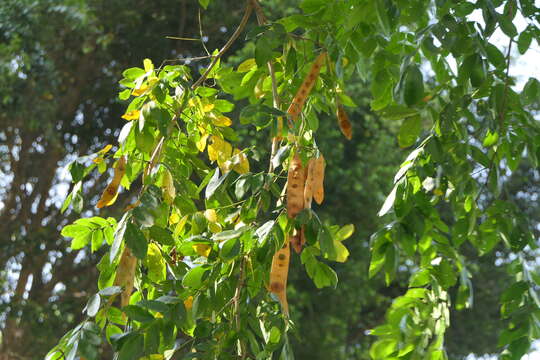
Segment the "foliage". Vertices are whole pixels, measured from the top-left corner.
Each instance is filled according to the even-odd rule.
[[[379,212],[389,223],[371,236],[369,276],[382,272],[389,286],[405,263],[413,272],[406,291],[390,305],[385,322],[370,332],[378,338],[369,351],[371,358],[447,359],[444,336],[449,324],[451,303],[459,310],[473,305],[471,250],[482,257],[499,247],[507,247],[513,255],[505,258],[512,281],[500,297],[501,315],[508,327],[498,339],[503,358],[519,359],[538,336],[538,280],[527,258],[536,247],[533,222],[509,193],[512,177],[523,163],[537,167],[538,127],[532,111],[538,98],[538,80],[531,78],[519,94],[509,74],[511,47],[516,42],[520,53],[526,52],[538,30],[534,21],[539,11],[531,1],[483,2],[448,2],[352,1],[332,2],[312,0],[301,2],[301,12],[266,25],[257,1],[247,2],[245,20],[254,9],[261,25],[247,32],[255,44],[252,57],[236,67],[227,65],[216,51],[211,65],[195,83],[187,66],[171,65],[156,68],[148,58],[142,68],[130,68],[123,73],[121,99],[133,98],[127,108],[116,154],[95,153],[90,164],[82,159],[71,164],[72,177],[79,182],[102,164],[127,164],[119,182],[126,190],[141,177],[142,187],[118,223],[94,216],[95,225],[76,223],[63,231],[77,246],[90,242],[95,251],[99,246],[97,226],[116,227],[107,251],[99,265],[99,292],[91,297],[86,308],[87,319],[62,339],[47,358],[74,357],[96,358],[102,332],[120,358],[215,358],[293,356],[287,331],[293,324],[280,312],[278,304],[265,289],[273,254],[285,244],[294,228],[305,233],[306,243],[300,259],[317,287],[337,286],[337,274],[325,261],[346,259],[347,250],[341,245],[352,227],[332,225],[312,209],[305,209],[294,219],[284,211],[283,191],[288,162],[298,153],[304,164],[323,151],[316,140],[326,135],[318,131],[322,114],[339,113],[340,105],[356,106],[343,89],[353,75],[370,83],[371,109],[390,121],[401,121],[397,143],[412,150],[394,178],[394,186]],[[257,161],[255,147],[239,148],[229,113],[240,104],[239,124],[252,126],[274,139],[269,168]],[[298,120],[282,111],[298,93],[311,63],[322,53],[328,53],[322,70]],[[510,39],[506,55],[488,40],[497,27]],[[512,21],[518,13],[530,22],[526,30],[519,34]],[[132,271],[122,265],[122,256],[132,253],[139,265]],[[117,294],[131,296],[120,310],[112,305]],[[135,280],[135,292],[117,280],[127,275]],[[468,16],[475,11],[482,13],[483,23],[472,21]],[[116,186],[105,204],[114,203]],[[209,79],[216,81],[214,86],[199,86]]]

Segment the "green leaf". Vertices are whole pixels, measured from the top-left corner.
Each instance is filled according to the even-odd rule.
[[[155,225],[149,228],[150,234],[151,239],[152,239],[158,242],[163,245],[174,245],[174,240],[171,232],[168,230],[164,228]]]
[[[148,247],[148,251],[145,262],[148,269],[148,277],[151,281],[156,282],[162,281],[166,279],[166,263],[164,258],[158,246],[154,243],[150,243]]]
[[[148,242],[141,230],[133,223],[129,222],[126,227],[125,234],[124,239],[125,237],[126,244],[132,251],[135,256],[139,259],[145,259],[147,253],[148,247]]]
[[[128,306],[124,306],[121,310],[131,319],[142,323],[149,322],[154,320],[154,316],[147,310],[139,306],[135,305],[126,305]]]
[[[400,128],[398,135],[398,140],[399,146],[403,148],[411,146],[415,144],[422,130],[422,122],[420,116],[413,116],[405,119]]]
[[[393,339],[383,339],[377,341],[371,346],[370,351],[370,355],[372,359],[389,359],[391,354],[395,352],[397,347],[397,340]]]
[[[199,0],[199,4],[205,9],[207,9],[208,6],[210,2],[210,0]]]
[[[505,67],[506,65],[506,61],[505,57],[499,49],[494,45],[490,43],[489,42],[486,46],[486,51],[489,62],[493,64],[496,68],[501,69]]]
[[[98,250],[101,246],[103,242],[103,232],[100,230],[95,230],[92,232],[91,241],[91,252],[94,252]]]
[[[202,285],[207,276],[207,272],[211,269],[211,265],[201,265],[191,269],[184,277],[182,281],[182,285],[190,288],[199,289]]]
[[[417,104],[421,101],[424,96],[424,87],[423,76],[419,68],[416,64],[413,64],[408,67],[404,76],[403,89],[403,97],[404,101],[407,106],[413,106]]]
[[[241,235],[249,229],[245,226],[240,228],[232,230],[227,230],[217,233],[212,236],[212,239],[216,241],[224,241],[239,237]]]
[[[220,257],[225,261],[229,261],[233,259],[238,256],[240,252],[241,246],[240,240],[236,237],[228,240],[224,243],[221,249],[220,253]]]
[[[139,359],[143,353],[144,347],[144,336],[140,333],[134,333],[132,337],[131,335],[123,344],[121,348],[118,356],[118,360],[128,360]]]
[[[335,236],[335,240],[341,242],[349,238],[354,233],[355,229],[355,228],[353,224],[349,224],[340,228],[338,232],[337,232]]]
[[[540,82],[535,78],[531,77],[527,82],[524,87],[521,93],[521,99],[524,105],[530,105],[534,103],[539,101],[540,93]]]
[[[99,294],[94,294],[89,300],[86,306],[86,312],[89,317],[94,317],[97,313],[99,310],[100,304],[101,302],[101,298]]]
[[[255,231],[255,235],[256,235],[260,244],[264,243],[270,234],[275,224],[275,220],[270,220],[265,223],[261,226]]]
[[[496,132],[491,133],[489,130],[488,131],[483,141],[483,146],[485,147],[489,147],[497,144],[499,137],[498,133]]]
[[[517,29],[516,27],[510,19],[505,16],[499,16],[499,22],[501,29],[508,37],[512,38],[518,35]]]
[[[110,296],[114,295],[119,294],[122,292],[122,288],[119,286],[110,286],[99,291],[99,294],[103,296]]]
[[[531,44],[533,36],[531,32],[529,31],[523,31],[519,36],[517,43],[518,47],[518,50],[520,54],[525,54],[529,48]]]

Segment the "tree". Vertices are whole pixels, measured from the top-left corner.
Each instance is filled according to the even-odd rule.
[[[69,186],[64,167],[75,157],[98,150],[110,142],[122,121],[123,107],[116,98],[116,84],[123,69],[135,65],[134,59],[144,58],[149,52],[162,59],[204,55],[198,42],[182,42],[166,39],[166,35],[193,37],[199,34],[199,19],[181,15],[198,12],[198,4],[186,1],[177,3],[162,1],[144,2],[136,1],[48,1],[8,0],[0,3],[0,201],[0,230],[3,234],[0,255],[0,282],[4,296],[0,299],[1,329],[0,358],[35,358],[46,353],[61,335],[82,320],[80,311],[89,293],[95,292],[98,272],[95,266],[100,254],[81,253],[70,250],[67,241],[58,235],[61,227],[76,219],[78,214],[70,209],[64,217],[60,211],[64,194]],[[219,26],[228,26],[237,20],[232,16],[219,23],[210,21],[203,26],[214,34],[207,44],[212,47],[221,44]],[[102,189],[102,179],[93,184],[87,180],[81,190],[87,199],[98,196]],[[89,211],[78,195],[75,199],[76,209]],[[218,13],[221,7],[231,6],[232,2],[222,1],[213,10]],[[211,11],[204,19],[218,16]],[[131,11],[136,6],[141,12]]]
[[[86,309],[88,318],[61,341],[50,357],[79,352],[87,358],[95,357],[96,334],[104,331],[121,358],[156,353],[183,355],[194,348],[200,357],[266,356],[275,350],[287,357],[290,351],[286,320],[263,288],[274,256],[275,270],[286,263],[289,237],[296,247],[303,236],[307,242],[300,259],[317,286],[336,284],[335,272],[323,260],[345,260],[347,252],[341,243],[351,231],[351,226],[335,227],[307,207],[305,197],[296,195],[292,185],[304,186],[302,171],[320,157],[317,114],[337,112],[347,135],[347,122],[342,105],[354,105],[344,91],[348,78],[359,76],[371,84],[371,109],[387,119],[402,120],[398,137],[401,147],[415,147],[400,170],[379,215],[388,217],[388,225],[372,236],[370,277],[381,271],[389,284],[405,265],[413,272],[408,291],[392,304],[385,323],[371,332],[380,338],[370,349],[372,358],[445,358],[444,333],[448,326],[451,291],[456,290],[453,301],[458,309],[471,306],[471,253],[488,254],[497,246],[507,246],[516,256],[505,259],[514,278],[500,298],[502,314],[509,327],[499,338],[507,358],[519,358],[537,335],[536,318],[538,311],[535,276],[526,260],[536,246],[533,235],[534,223],[523,214],[509,190],[520,162],[536,166],[536,125],[531,111],[538,96],[538,81],[532,78],[518,95],[508,74],[512,44],[516,41],[520,52],[525,52],[537,30],[534,20],[537,10],[531,2],[482,3],[352,2],[304,1],[299,13],[250,30],[249,37],[255,41],[254,56],[234,69],[219,61],[224,51],[217,53],[201,79],[193,81],[187,68],[180,66],[154,67],[151,61],[124,73],[122,98],[134,97],[125,114],[128,121],[120,135],[113,179],[99,204],[110,205],[120,183],[127,188],[144,172],[141,191],[120,221],[95,217],[78,220],[62,230],[76,248],[89,243],[97,250],[104,238],[112,245],[100,263],[100,293],[91,297]],[[269,130],[274,144],[268,172],[264,164],[255,163],[257,151],[232,145],[236,137],[225,114],[232,109],[232,100],[241,106],[240,122]],[[105,149],[95,154],[89,167],[83,158],[70,165],[76,182],[111,157]],[[488,39],[498,25],[510,39],[506,57]],[[511,21],[519,11],[531,23],[520,35]],[[244,25],[254,8],[260,23],[265,24],[264,15],[255,1],[247,2]],[[476,28],[466,16],[478,8],[485,22]],[[287,166],[289,174],[286,214],[281,196]],[[282,286],[275,286],[271,286],[286,310]],[[123,315],[113,305],[112,297],[120,294]],[[428,80],[420,65],[433,69],[434,77]],[[450,71],[449,58],[457,61],[457,75]],[[217,86],[200,86],[207,79],[215,79]],[[349,12],[354,16],[343,18],[338,15]],[[131,294],[134,275],[137,290]]]

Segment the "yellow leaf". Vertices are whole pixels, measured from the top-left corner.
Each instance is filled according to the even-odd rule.
[[[126,159],[123,155],[116,163],[114,174],[113,178],[104,191],[101,197],[96,206],[98,208],[112,205],[116,200],[118,193],[118,189],[125,172]]]
[[[209,222],[208,227],[210,231],[210,232],[214,233],[218,233],[222,231],[222,229],[221,225],[217,223]]]
[[[184,304],[186,309],[189,310],[192,308],[193,302],[193,296],[189,296],[185,301],[184,299]]]
[[[345,262],[349,256],[349,252],[347,248],[339,241],[334,241],[334,246],[336,253],[335,261],[340,262]]]
[[[133,110],[128,112],[123,115],[122,114],[122,118],[129,121],[134,120],[135,120],[139,119],[140,113],[140,111],[138,110]]]
[[[147,58],[143,60],[144,68],[145,72],[149,72],[154,70],[154,66],[151,60]]]
[[[149,88],[148,85],[144,84],[146,85],[141,85],[141,86],[133,90],[132,93],[133,96],[139,96],[145,93],[148,89]]]
[[[188,216],[186,215],[184,216],[183,216],[177,224],[174,231],[174,237],[178,237],[184,228],[187,222],[188,218]]]
[[[113,145],[109,144],[107,145],[97,153],[101,154],[104,154],[108,152],[112,147],[112,146]]]
[[[214,109],[215,105],[210,103],[211,104],[204,104],[202,108],[203,112],[209,112]]]
[[[215,115],[211,117],[212,119],[213,124],[216,126],[228,126],[232,125],[232,120],[228,117],[223,115],[215,116]]]
[[[145,260],[148,271],[147,277],[151,280],[157,282],[165,280],[166,276],[166,264],[160,249],[154,242],[150,242],[148,246],[147,255]]]
[[[172,204],[176,196],[176,190],[174,186],[174,183],[173,178],[171,174],[168,169],[165,169],[163,176],[162,183],[162,187],[164,191],[163,193],[164,199],[167,204]]]
[[[213,209],[206,209],[204,213],[205,218],[210,222],[213,223],[217,222],[217,214],[215,210]]]
[[[246,72],[257,66],[254,58],[249,58],[251,59],[248,59],[243,62],[238,66],[237,71],[241,73]]]
[[[226,161],[231,158],[232,152],[232,145],[226,141],[216,136],[211,136],[212,144],[208,146],[208,154],[211,161],[217,161],[219,166],[223,168]]]
[[[209,136],[208,134],[203,134],[200,139],[196,142],[196,146],[197,148],[200,152],[204,151],[205,147],[206,147],[206,143]]]
[[[102,157],[98,157],[92,160],[94,163],[99,164],[102,162],[103,162],[104,159]]]
[[[180,216],[176,213],[172,213],[169,218],[169,223],[171,224],[175,224],[179,222],[180,220]]]
[[[164,356],[160,354],[152,354],[139,358],[139,360],[163,360],[164,358]],[[156,317],[158,317],[157,314],[156,313]],[[159,316],[159,317],[163,317],[164,316]]]
[[[192,247],[196,252],[199,256],[208,257],[208,256],[210,253],[212,248],[210,245],[206,244],[194,244],[196,245],[192,245]]]
[[[250,167],[249,162],[247,158],[244,153],[242,153],[239,149],[235,149],[234,151],[233,162],[235,165],[233,166],[233,170],[234,170],[240,174],[242,174],[246,173],[250,171]]]

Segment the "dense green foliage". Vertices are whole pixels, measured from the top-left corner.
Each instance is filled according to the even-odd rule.
[[[98,294],[90,296],[82,324],[68,333],[48,358],[74,357],[97,358],[106,341],[121,358],[221,358],[282,356],[304,358],[441,358],[500,351],[518,360],[538,335],[534,264],[528,261],[536,246],[534,230],[536,210],[529,201],[537,189],[529,183],[536,173],[538,129],[533,116],[538,103],[538,80],[531,79],[520,94],[508,74],[511,58],[488,41],[499,26],[523,54],[539,31],[534,25],[538,10],[529,2],[438,3],[387,1],[303,1],[299,9],[265,8],[272,25],[256,27],[251,21],[235,45],[245,47],[234,57],[219,61],[202,87],[191,88],[199,70],[176,65],[160,66],[164,45],[137,48],[136,55],[115,47],[113,58],[142,59],[150,54],[157,64],[125,70],[120,98],[129,102],[116,153],[99,151],[108,132],[99,121],[104,105],[99,103],[84,116],[98,122],[72,123],[75,109],[59,120],[89,145],[76,144],[83,155],[68,166],[75,184],[67,201],[77,211],[90,209],[82,203],[86,184],[101,176],[97,186],[101,192],[113,170],[105,171],[125,155],[127,166],[116,208],[117,220],[83,213],[84,217],[61,231],[72,239],[72,248],[100,255]],[[280,198],[288,162],[295,148],[305,159],[320,150],[327,158],[326,203],[292,220],[286,218]],[[283,317],[278,304],[266,290],[272,256],[292,227],[304,224],[310,231],[302,257],[293,255],[290,292],[291,320]],[[276,154],[270,154],[270,138],[277,133],[277,122],[295,94],[316,55],[327,50],[329,58],[300,118],[282,141]],[[122,291],[114,285],[121,253],[127,247],[139,258],[131,304],[120,309],[110,299]],[[335,120],[336,98],[346,106],[355,126],[351,143],[340,136]],[[357,233],[344,243],[351,253],[348,263],[334,265],[328,261],[344,255],[340,242],[346,229],[330,225],[353,223]],[[393,191],[391,182],[396,162],[408,156],[396,150],[395,141],[410,154],[397,175]],[[517,12],[527,18],[531,26],[519,34],[511,22]],[[27,229],[23,228],[10,256],[27,250]],[[102,101],[114,103],[113,86],[104,81]],[[383,192],[391,194],[384,203],[382,230],[376,217]],[[145,11],[121,8],[128,24],[133,14],[144,18]],[[478,8],[485,22],[478,25],[466,17]],[[451,308],[464,309],[477,306],[454,316],[451,331],[447,332]],[[155,21],[144,19],[134,25],[133,32],[144,23],[147,37]],[[277,104],[267,61],[272,64],[278,93]],[[48,126],[53,135],[54,123],[44,120],[31,126]],[[109,78],[118,64],[105,62]],[[223,2],[211,2],[208,11],[218,11]],[[142,204],[126,211],[122,209],[139,198]],[[9,114],[28,108],[14,103]],[[497,349],[492,342],[504,324]],[[233,154],[233,148],[244,150],[245,157]],[[12,131],[30,132],[12,123]],[[87,135],[89,125],[100,139]],[[167,179],[170,173],[174,181],[174,193]],[[389,307],[385,325],[381,311]]]

